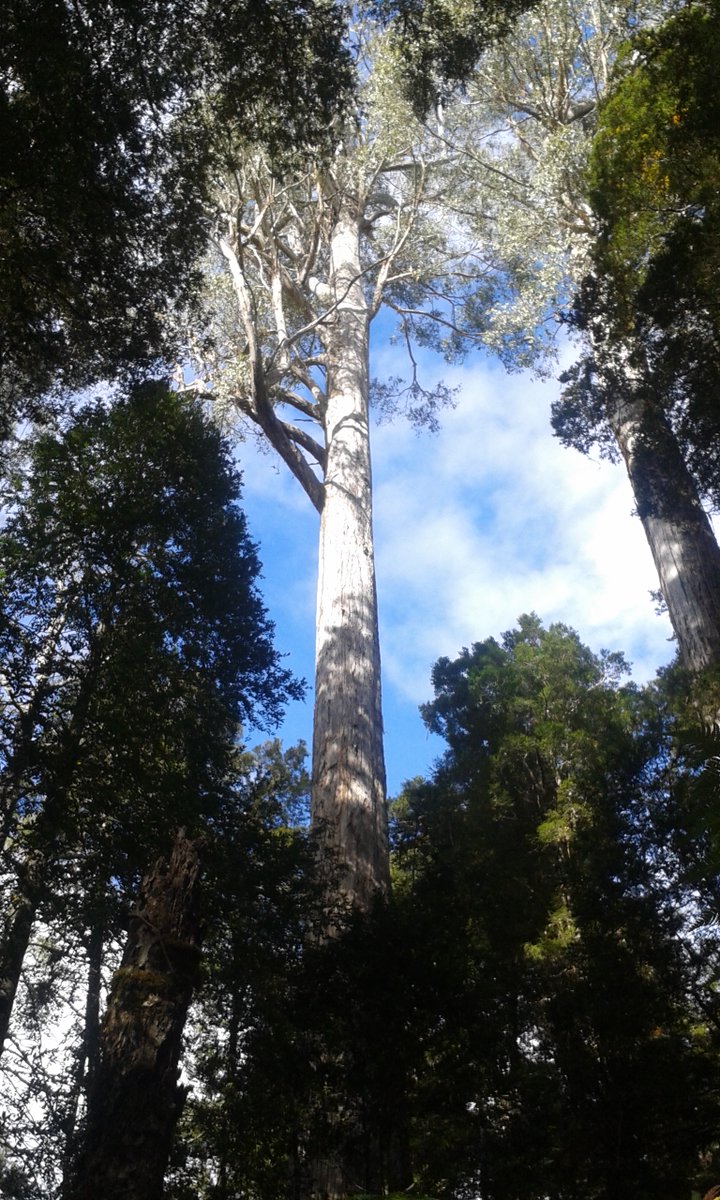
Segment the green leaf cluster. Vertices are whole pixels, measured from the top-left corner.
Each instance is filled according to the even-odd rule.
[[[601,107],[589,165],[589,192],[602,227],[598,261],[631,293],[652,296],[653,276],[660,270],[659,259],[686,252],[693,246],[700,276],[709,282],[713,265],[700,260],[713,251],[720,166],[720,117],[715,82],[720,53],[715,5],[689,5],[657,31],[638,36],[618,62],[616,84]]]
[[[606,424],[607,407],[629,379],[635,379],[647,403],[666,417],[700,495],[714,506],[720,502],[716,401],[720,355],[720,303],[717,285],[720,208],[720,118],[716,82],[720,61],[717,6],[712,2],[686,6],[656,29],[638,34],[618,60],[613,87],[601,105],[588,168],[588,190],[597,224],[592,270],[576,296],[570,322],[590,336],[591,350],[563,379],[569,384],[553,418],[561,439],[586,451],[594,442],[612,456],[614,443]]]
[[[422,117],[445,94],[459,84],[466,82],[483,51],[509,33],[517,17],[533,6],[534,0],[400,0],[373,0],[370,9],[384,22],[393,22],[393,32],[404,60],[404,71],[408,92],[417,113]]]

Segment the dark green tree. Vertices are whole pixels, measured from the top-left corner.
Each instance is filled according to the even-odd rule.
[[[3,620],[2,790],[5,826],[3,873],[6,913],[2,944],[2,1015],[6,1032],[33,923],[40,920],[46,945],[96,947],[96,953],[119,935],[140,875],[170,846],[174,831],[183,825],[194,837],[213,816],[227,783],[229,758],[241,722],[274,722],[287,695],[298,693],[272,647],[272,630],[256,588],[258,560],[238,507],[239,479],[223,441],[197,405],[157,384],[146,384],[118,403],[85,406],[60,432],[39,438],[30,448],[26,467],[12,483],[8,518],[2,532]],[[98,1040],[85,1031],[81,1070]],[[67,1079],[67,1104],[79,1099]],[[90,1025],[98,1022],[97,987]]]
[[[712,421],[708,393],[715,389],[720,331],[720,300],[717,287],[720,160],[720,109],[715,82],[720,55],[716,2],[689,5],[654,32],[639,35],[618,66],[616,84],[602,105],[589,167],[590,194],[600,227],[595,257],[599,273],[612,281],[616,332],[632,329],[645,342],[648,366],[668,387],[667,406],[686,454],[705,493],[715,502],[718,494],[717,460],[714,448],[703,444],[708,420]]]
[[[313,891],[313,853],[307,834],[309,787],[304,744],[283,752],[278,742],[271,742],[239,756],[234,763],[232,784],[212,825],[206,848],[205,953],[203,980],[197,994],[189,1029],[191,1069],[195,1084],[184,1113],[167,1193],[175,1200],[197,1197],[227,1200],[238,1193],[274,1197],[292,1193],[303,1126],[302,1100],[306,1093],[307,1041],[297,999],[305,956],[319,918],[319,892]]]
[[[443,0],[370,0],[369,8],[382,24],[391,24],[405,60],[406,88],[416,112],[423,117],[455,88],[467,82],[483,53],[510,33],[518,16],[534,6],[537,0],[472,0],[468,3],[447,3]]]
[[[2,434],[19,408],[54,384],[78,386],[169,351],[163,319],[172,303],[187,300],[193,287],[192,265],[206,242],[208,172],[223,152],[223,142],[233,129],[287,154],[300,142],[321,140],[340,104],[347,81],[343,10],[331,0],[310,4],[269,0],[194,0],[58,3],[51,0],[10,0],[6,6],[0,60],[0,237],[4,248],[0,268],[0,361],[2,365]]]
[[[414,920],[417,963],[427,967],[421,986],[415,985],[414,1024],[425,1060],[412,1071],[410,1138],[417,1176],[432,1193],[474,1189],[486,1197],[673,1197],[687,1193],[699,1172],[701,1154],[714,1146],[717,1028],[688,997],[694,973],[680,939],[683,897],[667,889],[673,865],[655,809],[665,810],[663,771],[667,750],[656,706],[634,687],[621,685],[622,657],[594,656],[566,626],[544,627],[528,616],[499,643],[491,639],[434,668],[435,701],[425,708],[426,720],[450,745],[432,780],[410,786],[396,807],[397,892]]]

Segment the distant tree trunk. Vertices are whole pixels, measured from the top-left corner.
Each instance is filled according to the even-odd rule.
[[[199,861],[198,846],[181,831],[176,836],[169,861],[160,860],[142,882],[138,906],[132,918],[121,966],[115,974],[102,1028],[99,1060],[88,1102],[87,1129],[73,1181],[66,1194],[70,1200],[160,1200],[174,1131],[186,1096],[177,1081],[183,1031],[199,965],[201,933],[198,911]]]
[[[316,637],[316,667],[313,754],[312,816],[326,863],[338,873],[331,889],[332,901],[347,901],[360,910],[367,910],[376,896],[387,891],[389,876],[377,605],[374,558],[369,430],[369,313],[362,286],[359,245],[359,217],[345,210],[336,221],[331,244],[331,285],[337,308],[325,338],[327,358],[326,467],[320,534]]]
[[[0,777],[0,847],[11,835],[16,817],[18,801],[23,791],[23,781],[27,772],[37,765],[39,752],[37,729],[38,722],[42,721],[43,707],[52,691],[52,679],[57,666],[56,658],[58,647],[67,622],[67,609],[72,590],[64,587],[61,591],[55,611],[48,614],[47,627],[34,664],[34,683],[29,698],[22,702],[13,697],[18,714],[14,726],[4,730],[6,740],[4,768]]]
[[[630,389],[610,405],[609,420],[626,465],[636,504],[653,556],[684,666],[695,675],[720,664],[720,551],[708,518],[674,435],[661,409],[641,394]]]
[[[67,1109],[65,1146],[63,1157],[63,1184],[60,1195],[64,1200],[76,1155],[79,1140],[78,1113],[82,1096],[92,1089],[95,1072],[97,1068],[100,1040],[100,1005],[102,982],[103,953],[105,942],[105,925],[104,914],[100,905],[97,914],[87,936],[88,967],[83,1036],[73,1066]]]
[[[69,790],[76,772],[94,680],[95,648],[93,648],[91,665],[82,680],[75,703],[70,724],[61,741],[55,762],[45,763],[47,791],[43,805],[35,817],[28,837],[33,840],[26,850],[26,857],[19,867],[14,897],[5,918],[0,947],[0,1055],[7,1036],[21,973],[38,907],[48,889],[48,877],[55,862],[53,843],[62,824]],[[9,787],[6,792],[7,812],[14,814],[22,794],[21,777],[14,778],[15,793]],[[43,760],[41,754],[35,765]]]
[[[23,964],[29,945],[41,890],[44,868],[47,864],[44,856],[36,853],[21,866],[10,910],[6,918],[0,950],[0,1055],[3,1050],[8,1033]]]

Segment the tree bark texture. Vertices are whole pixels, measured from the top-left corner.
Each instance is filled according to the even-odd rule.
[[[183,1030],[199,967],[201,935],[198,904],[200,862],[197,845],[181,831],[176,836],[169,862],[160,860],[143,881],[138,907],[132,918],[121,966],[115,975],[102,1028],[99,1061],[88,1100],[87,1124],[83,1146],[67,1197],[74,1200],[160,1200],[174,1131],[186,1095],[177,1082]]]
[[[708,518],[674,435],[661,409],[649,400],[631,391],[616,399],[609,414],[610,423],[625,462],[636,504],[654,560],[684,666],[694,674],[720,666],[720,551]]]
[[[320,532],[317,604],[315,701],[313,740],[312,817],[324,862],[336,874],[328,894],[363,911],[388,887],[389,877],[377,603],[374,560],[369,425],[369,315],[361,280],[358,217],[348,213],[338,216],[331,243],[331,278],[336,307],[324,336],[327,356],[326,469]]]

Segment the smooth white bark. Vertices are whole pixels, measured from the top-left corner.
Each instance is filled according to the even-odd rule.
[[[337,308],[324,335],[327,355],[326,470],[320,533],[316,649],[316,682],[313,751],[312,816],[325,861],[338,873],[332,889],[336,898],[365,909],[389,886],[388,849],[381,705],[380,664],[373,539],[368,403],[368,354],[369,314],[360,276],[359,218],[346,211],[336,221],[331,244],[331,282]]]

